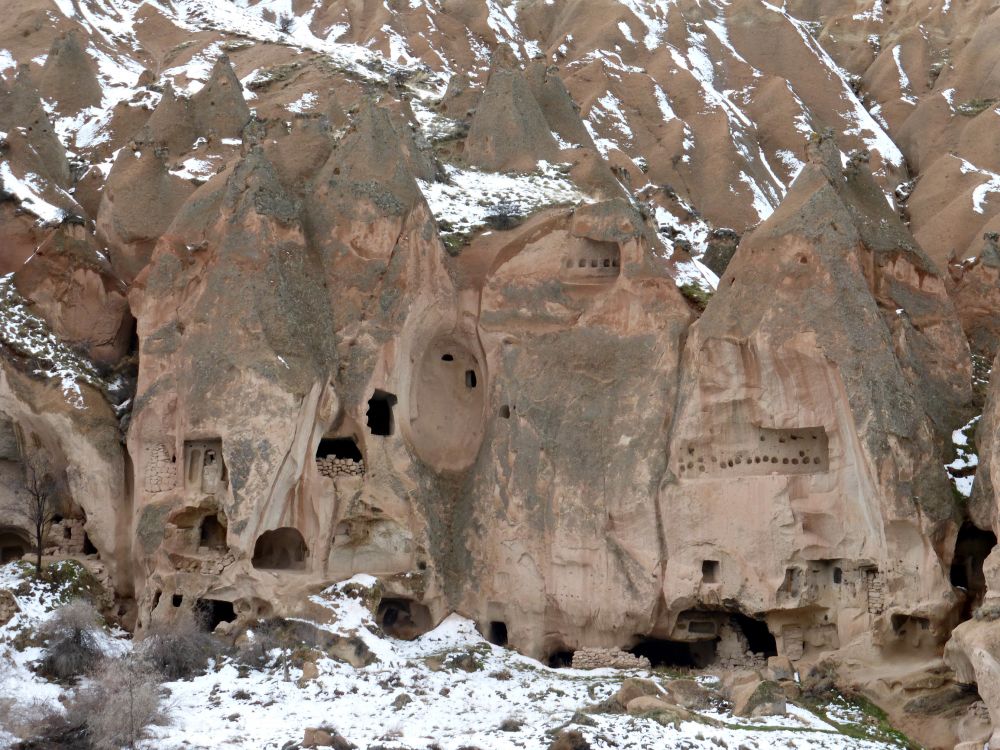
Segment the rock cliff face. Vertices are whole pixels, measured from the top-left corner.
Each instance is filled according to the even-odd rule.
[[[84,556],[115,584],[124,623],[140,632],[195,608],[212,613],[211,625],[307,612],[315,592],[360,572],[377,576],[384,594],[378,620],[413,636],[455,611],[473,618],[488,638],[561,665],[604,657],[623,663],[763,668],[767,657],[786,657],[801,673],[815,668],[874,698],[931,747],[976,741],[966,711],[1000,722],[996,581],[998,382],[999,308],[996,46],[989,43],[1000,12],[988,5],[847,3],[571,3],[322,3],[304,15],[279,18],[274,3],[49,6],[48,0],[21,0],[17,23],[0,33],[0,507],[22,495],[31,469],[51,479],[61,512],[49,551]],[[27,551],[25,528],[0,519],[3,559]]]

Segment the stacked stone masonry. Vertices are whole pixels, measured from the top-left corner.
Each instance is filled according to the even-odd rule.
[[[572,659],[572,668],[577,669],[594,669],[603,668],[626,669],[649,669],[651,665],[649,659],[643,656],[639,656],[614,648],[584,648],[574,652]]]
[[[167,446],[163,444],[145,445],[145,488],[147,492],[156,493],[171,490],[176,486],[177,468],[175,460]]]
[[[317,458],[316,463],[319,473],[323,476],[330,478],[341,476],[363,476],[365,468],[363,461],[357,461],[346,458],[338,458],[331,456],[324,458]]]

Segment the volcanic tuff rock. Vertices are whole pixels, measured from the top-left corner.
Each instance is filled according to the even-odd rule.
[[[997,11],[987,2],[952,4],[697,2],[324,3],[282,22],[274,4],[19,2],[0,40],[0,504],[21,488],[25,461],[39,461],[56,481],[69,555],[94,548],[113,579],[127,619],[140,632],[195,607],[231,612],[241,625],[263,616],[317,616],[313,593],[360,572],[378,576],[377,624],[395,637],[415,637],[455,610],[475,619],[488,639],[561,665],[608,657],[761,670],[767,662],[866,692],[931,747],[978,739],[984,705],[1000,727],[996,581],[998,381],[996,366],[981,418],[987,362],[997,355],[1000,302]],[[6,550],[25,550],[24,530],[0,525]],[[335,645],[360,664],[378,657],[347,641]],[[765,682],[759,702],[778,709],[782,697]],[[965,683],[976,682],[984,703],[970,703]]]

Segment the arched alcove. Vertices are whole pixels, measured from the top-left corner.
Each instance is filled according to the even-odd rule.
[[[0,527],[0,564],[5,564],[12,561],[20,559],[32,549],[32,545],[28,536],[24,531],[13,527]]]
[[[419,355],[413,375],[409,406],[409,433],[415,450],[424,461],[438,469],[458,470],[465,467],[476,457],[483,434],[486,397],[486,378],[479,360],[469,348],[451,335],[436,337]]]
[[[252,562],[254,568],[276,570],[300,570],[305,568],[305,563],[308,552],[306,544],[302,535],[296,528],[284,527],[278,529],[265,532],[256,540]]]
[[[379,625],[389,636],[405,640],[411,640],[429,631],[434,626],[429,609],[425,606],[411,599],[391,597],[386,597],[381,600],[377,609],[376,620]]]

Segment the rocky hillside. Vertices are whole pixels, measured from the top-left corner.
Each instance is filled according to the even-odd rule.
[[[389,635],[412,639],[459,615],[488,640],[554,666],[629,651],[656,666],[821,673],[838,689],[867,696],[924,746],[978,748],[1000,724],[1000,572],[994,550],[1000,513],[993,477],[1000,417],[1000,375],[990,378],[1000,336],[1000,10],[983,0],[817,2],[745,0],[440,0],[324,2],[301,0],[6,0],[0,36],[0,501],[0,563],[32,550],[32,529],[15,512],[41,480],[57,507],[43,545],[50,556],[80,558],[116,596],[107,613],[139,637],[199,610],[210,628],[234,637],[261,618],[308,618],[319,593],[358,574],[374,576],[384,595],[372,616]]]

